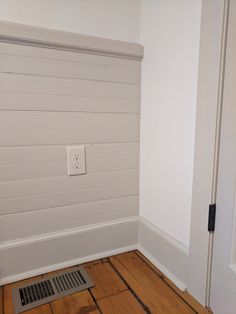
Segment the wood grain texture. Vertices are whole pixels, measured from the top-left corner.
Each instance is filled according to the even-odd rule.
[[[204,307],[195,299],[187,292],[183,292],[157,268],[141,253],[137,250],[134,252],[143,260],[144,260],[147,265],[152,268],[155,273],[172,289],[182,298],[199,314],[212,314],[211,310],[208,309]]]
[[[103,314],[131,314],[129,313],[136,314],[142,314],[146,313],[135,297],[134,297],[130,291],[125,291],[115,295],[114,295],[98,301],[98,304]]]
[[[86,290],[81,292],[73,294],[57,300],[51,303],[51,307],[53,312],[53,314],[74,314],[78,313],[83,314],[93,313],[94,314],[98,314],[100,313],[90,294],[88,290]]]
[[[24,280],[22,280],[22,281],[10,284],[4,286],[3,290],[4,304],[4,314],[14,314],[14,307],[12,297],[12,289],[18,286],[18,285],[27,284],[32,282],[41,278],[43,276],[39,276]],[[47,305],[43,305],[35,309],[30,310],[24,313],[31,314],[52,314],[51,309],[49,304],[45,304]]]
[[[44,304],[46,305],[43,305],[37,308],[31,309],[33,310],[25,311],[24,314],[52,314],[51,308],[49,304]]]
[[[99,263],[86,268],[87,271],[93,280],[95,284],[95,287],[91,288],[91,292],[95,299],[97,300],[113,295],[117,294],[125,290],[127,290],[127,288],[123,282],[118,275],[114,271],[109,263],[105,262],[106,263]]]
[[[114,266],[125,280],[132,290],[136,293],[151,312],[158,313],[176,313],[186,314],[195,313],[182,299],[161,280],[159,276],[154,273],[143,260],[141,260],[135,253],[131,252],[112,257],[111,256],[110,260]]]
[[[0,314],[3,314],[3,287],[0,286]]]

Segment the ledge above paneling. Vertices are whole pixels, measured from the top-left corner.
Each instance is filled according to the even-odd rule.
[[[137,43],[134,43],[86,35],[51,29],[44,28],[15,23],[0,21],[0,42],[10,43],[40,47],[59,50],[63,50],[84,53],[94,54],[114,57],[135,60],[141,60],[143,56],[143,46]]]

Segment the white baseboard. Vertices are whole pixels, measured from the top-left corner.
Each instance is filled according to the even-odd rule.
[[[138,251],[142,253],[152,264],[156,267],[170,280],[182,291],[187,291],[187,286],[174,275],[158,260],[146,250],[140,245],[137,246]]]
[[[131,251],[137,249],[137,245],[131,245],[129,246],[120,248],[108,251],[107,251],[92,255],[83,257],[76,259],[56,264],[51,265],[44,267],[21,273],[6,277],[0,279],[0,286],[3,285],[21,280],[50,272],[69,267],[92,261],[119,254]]]
[[[75,228],[19,239],[13,241],[0,243],[0,285],[2,285],[38,275],[63,268],[122,253],[132,250],[137,249],[169,278],[182,291],[186,291],[186,265],[188,256],[186,248],[176,241],[142,218],[136,216],[123,219],[118,219],[97,224]]]
[[[143,218],[139,217],[138,244],[138,248],[143,255],[149,260],[158,268],[162,271],[164,275],[170,279],[177,287],[183,291],[187,291],[187,285],[185,284],[187,281],[187,271],[188,253],[188,248],[187,248],[176,240],[172,238],[168,235]]]
[[[87,226],[82,228],[75,228],[54,233],[21,239],[7,243],[0,244],[0,285],[6,284],[59,269],[121,253],[138,248],[137,247],[138,217],[129,217],[131,218],[108,221],[101,224]]]

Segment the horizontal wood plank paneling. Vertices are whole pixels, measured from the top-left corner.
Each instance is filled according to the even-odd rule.
[[[1,241],[9,241],[20,238],[33,236],[39,234],[53,232],[57,230],[72,228],[99,223],[103,221],[114,219],[119,219],[127,217],[136,216],[138,213],[138,196],[130,196],[126,197],[118,198],[91,202],[89,203],[78,204],[47,209],[16,214],[6,215],[0,216]]]
[[[8,199],[4,199],[0,200],[0,213],[5,214],[21,212],[44,209],[52,207],[56,207],[69,205],[81,203],[85,203],[94,201],[127,196],[132,195],[138,195],[138,183],[135,184],[108,185],[91,188],[87,188],[69,191],[60,192],[56,192],[48,194],[33,195],[24,197],[17,197]]]
[[[92,51],[96,54],[75,51],[52,45],[33,46],[1,42],[0,47],[0,231],[0,243],[17,239],[73,228],[96,224],[115,219],[129,218],[137,215],[138,207],[139,130],[140,96],[140,62],[136,56],[130,58],[122,52],[126,44],[122,43],[120,52],[105,53],[97,54],[100,50]],[[66,146],[86,144],[86,175],[67,177]],[[132,46],[128,47],[132,52]]]
[[[86,129],[88,130],[80,129],[67,129],[63,130],[49,129],[45,129],[7,130],[1,130],[0,137],[0,145],[4,146],[21,145],[55,145],[64,144],[68,143],[68,145],[74,144],[95,143],[131,142],[135,142],[139,141],[139,130],[135,129],[115,129],[110,128],[106,129]]]
[[[65,51],[60,51],[27,46],[0,43],[0,71],[2,76],[9,78],[5,81],[7,85],[12,78],[14,82],[14,74],[28,74],[28,76],[20,75],[23,85],[25,81],[24,78],[30,80],[31,78],[42,79],[35,81],[40,83],[45,81],[46,76],[56,77],[54,78],[80,79],[80,80],[74,80],[74,86],[81,85],[81,80],[94,80],[100,82],[96,82],[95,86],[101,86],[110,88],[110,84],[104,85],[102,81],[112,82],[129,83],[135,84],[134,89],[140,89],[140,63],[139,61],[76,53]],[[2,86],[0,96],[0,109],[16,110],[77,111],[112,112],[139,112],[140,108],[140,95],[133,94],[131,98],[127,98],[125,93],[111,94],[106,92],[102,95],[94,91],[91,91],[85,95],[73,94],[68,94],[68,87],[61,91],[57,90],[55,94],[50,94],[48,89],[46,93],[36,95],[29,92],[36,86],[34,84],[25,89],[21,89],[17,92],[14,86]],[[89,82],[88,87],[94,82]],[[86,85],[86,81],[81,86]],[[121,84],[125,89],[125,84]],[[83,93],[87,90],[83,88]],[[23,94],[23,90],[28,92]],[[129,84],[126,84],[129,89]]]
[[[100,113],[66,113],[58,112],[54,113],[48,112],[10,112],[2,111],[0,114],[0,145],[46,145],[50,144],[54,145],[61,144],[92,143],[115,142],[134,142],[139,140],[139,115],[135,114],[130,114],[126,115],[122,114]]]
[[[0,165],[11,164],[16,164],[48,162],[66,161],[66,146],[55,146],[57,145],[49,146],[43,146],[6,147],[0,147]],[[139,143],[110,143],[108,144],[98,144],[90,145],[86,144],[86,157],[89,159],[93,159],[97,160],[101,158],[126,158],[137,157],[139,153]]]
[[[46,76],[62,78],[68,78],[81,79],[94,80],[116,82],[131,83],[135,84],[139,83],[139,75],[138,77],[139,68],[133,67],[122,67],[100,64],[94,64],[74,62],[62,60],[62,61],[53,59],[35,58],[25,56],[5,55],[0,52],[0,72],[26,74],[31,75]]]
[[[26,111],[24,110],[33,111],[70,111],[74,112],[78,111],[93,112],[109,112],[140,113],[140,101],[136,99],[120,98],[110,97],[102,96],[104,97],[99,97],[88,95],[84,96],[78,95],[60,95],[38,94],[37,97],[33,94],[27,94],[19,92],[15,93],[7,92],[0,92],[0,109],[9,110]]]
[[[33,129],[47,129],[49,130],[54,129],[58,130],[75,129],[85,130],[90,129],[138,129],[139,125],[139,115],[135,114],[131,114],[127,115],[116,113],[84,113],[72,112],[74,113],[60,112],[14,112],[2,111],[0,118],[0,128],[4,130],[13,129],[24,130]]]
[[[45,177],[60,176],[67,175],[67,166],[66,161],[53,161],[31,162],[20,164],[20,163],[0,165],[0,182],[3,181],[20,180],[25,179]],[[94,158],[86,158],[86,165],[87,173],[95,172],[112,171],[122,170],[129,169],[138,169],[139,163],[138,156],[134,156],[121,156],[101,158],[96,159]]]
[[[107,185],[122,184],[133,184],[138,181],[138,169],[130,170],[109,171],[105,172],[100,172],[88,173],[87,175],[77,176],[72,176],[70,177],[66,175],[62,176],[46,177],[36,178],[32,178],[25,180],[1,181],[0,184],[0,199],[15,197],[19,197],[40,194],[52,193],[57,192],[68,191],[83,188],[91,188],[99,186]]]
[[[63,95],[76,95],[102,97],[113,97],[133,99],[139,99],[140,90],[139,85],[120,83],[109,82],[90,80],[85,80],[81,79],[77,80],[73,79],[36,76],[30,75],[12,74],[4,73],[0,73],[0,91],[7,92],[13,92],[30,93],[35,95],[40,94]]]

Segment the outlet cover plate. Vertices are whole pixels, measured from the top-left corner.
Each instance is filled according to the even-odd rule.
[[[81,175],[86,173],[86,166],[85,149],[85,145],[81,145],[77,146],[71,146],[67,147],[67,167],[68,175],[70,176],[77,175]]]

